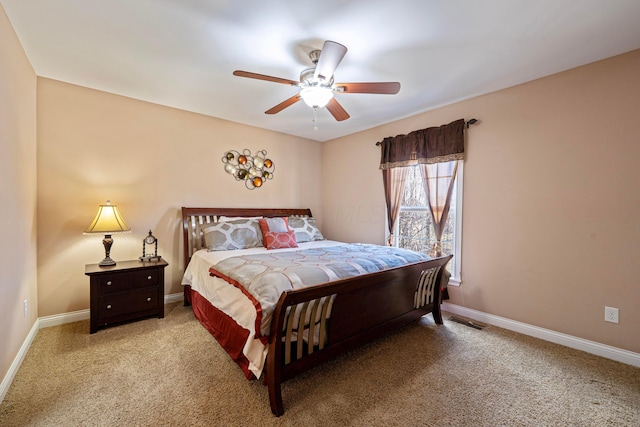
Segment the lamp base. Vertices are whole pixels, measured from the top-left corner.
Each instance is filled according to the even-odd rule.
[[[116,262],[110,258],[110,249],[112,245],[113,241],[110,234],[106,234],[104,240],[103,238],[103,243],[105,250],[105,257],[99,264],[99,266],[111,266],[116,265]]]
[[[116,265],[116,262],[112,259],[109,257],[104,258],[99,264],[99,266],[103,267],[104,266],[111,266]]]

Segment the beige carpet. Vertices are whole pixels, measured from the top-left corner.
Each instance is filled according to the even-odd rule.
[[[165,319],[150,319],[104,330],[90,336],[88,320],[40,330],[0,408],[0,426],[335,426],[640,426],[640,369],[493,327],[477,330],[445,319],[445,326],[436,326],[429,316],[393,334],[283,384],[285,415],[277,419],[271,414],[266,387],[260,381],[247,381],[239,369],[193,316],[189,308],[176,303],[167,306]]]

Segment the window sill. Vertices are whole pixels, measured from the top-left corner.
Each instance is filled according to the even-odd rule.
[[[461,285],[461,281],[457,279],[451,278],[449,279],[448,285],[459,287]]]

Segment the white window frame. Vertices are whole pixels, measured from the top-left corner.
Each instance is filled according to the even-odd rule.
[[[458,261],[454,263],[454,267],[452,271],[452,276],[449,281],[449,284],[455,286],[460,286],[462,282],[461,274],[462,256],[461,258],[462,248],[462,233],[463,197],[463,178],[464,172],[463,161],[459,160],[456,175],[456,221],[454,229],[455,242],[454,249],[454,256]]]
[[[460,286],[462,282],[461,275],[461,269],[462,259],[461,255],[462,243],[462,235],[463,189],[463,168],[463,162],[459,160],[456,176],[456,184],[455,188],[456,194],[456,215],[453,234],[454,235],[453,250],[453,254],[456,261],[452,263],[451,277],[448,285]],[[397,244],[399,222],[396,225],[394,232],[394,246],[399,245]],[[424,210],[428,210],[428,207],[424,206]]]

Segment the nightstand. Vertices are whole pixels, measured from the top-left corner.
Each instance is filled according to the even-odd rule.
[[[114,266],[101,267],[97,264],[87,264],[84,273],[90,277],[90,333],[94,333],[101,328],[126,321],[135,320],[151,316],[164,317],[164,268],[169,264],[165,261],[146,261],[133,260],[129,261],[120,261]]]

